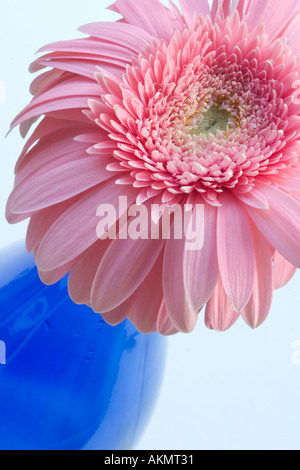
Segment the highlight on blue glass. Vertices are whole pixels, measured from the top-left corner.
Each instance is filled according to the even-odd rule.
[[[160,388],[166,356],[166,340],[157,334],[143,335],[127,320],[114,328],[108,325],[88,307],[75,305],[69,298],[67,288],[67,277],[53,286],[46,286],[40,281],[33,258],[27,254],[22,243],[0,251],[0,450],[7,450],[101,450],[121,450],[134,448],[150,417]]]

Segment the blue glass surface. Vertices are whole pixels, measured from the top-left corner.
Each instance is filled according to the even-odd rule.
[[[166,347],[165,339],[157,334],[145,335],[139,333],[128,320],[115,327],[110,327],[88,307],[75,305],[69,298],[67,290],[67,278],[50,287],[43,285],[39,279],[33,258],[26,253],[22,245],[18,244],[0,253],[0,339],[6,343],[6,365],[0,365],[0,449],[66,450],[79,449],[95,449],[116,450],[132,448],[142,432],[151,414],[159,389],[165,361]]]

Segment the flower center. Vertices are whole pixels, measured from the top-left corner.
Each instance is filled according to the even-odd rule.
[[[201,120],[192,118],[188,120],[187,126],[191,127],[190,123],[192,119],[196,122],[192,126],[192,128],[187,132],[191,135],[202,135],[207,138],[210,134],[215,135],[220,131],[227,131],[229,127],[229,121],[231,116],[229,112],[224,109],[219,108],[216,104],[204,112]]]
[[[104,103],[109,108],[107,113],[100,115],[100,125],[110,132],[110,138],[117,142],[114,154],[116,162],[112,167],[130,171],[128,177],[121,179],[122,184],[132,183],[136,188],[141,188],[141,198],[159,196],[167,204],[175,197],[190,194],[194,196],[200,194],[208,203],[218,205],[218,196],[225,190],[247,193],[254,188],[257,180],[268,181],[285,176],[285,169],[293,165],[297,158],[299,146],[299,110],[292,105],[294,91],[291,83],[300,75],[299,66],[287,45],[277,41],[270,43],[260,26],[251,34],[236,15],[223,22],[220,18],[215,25],[207,18],[200,16],[190,29],[175,32],[169,44],[164,41],[155,42],[133,66],[128,68],[120,90],[117,83],[105,85]],[[112,90],[117,90],[117,95],[112,94]]]

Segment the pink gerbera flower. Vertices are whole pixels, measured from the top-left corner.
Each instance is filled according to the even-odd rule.
[[[278,0],[214,1],[211,10],[207,0],[180,0],[181,10],[171,1],[169,9],[156,0],[117,0],[111,8],[123,17],[115,23],[93,23],[80,29],[90,37],[51,44],[40,51],[53,51],[37,59],[31,66],[32,72],[51,67],[35,79],[31,88],[34,98],[13,122],[13,126],[19,125],[23,137],[38,117],[43,116],[28,140],[16,166],[16,184],[7,204],[7,219],[13,223],[31,217],[27,237],[27,249],[33,250],[41,278],[47,284],[55,283],[70,271],[69,293],[76,303],[88,304],[111,324],[116,324],[128,316],[140,331],[147,333],[157,330],[161,333],[190,332],[194,328],[200,311],[206,304],[205,321],[208,327],[225,331],[241,316],[253,328],[265,320],[270,309],[273,291],[288,282],[300,265],[300,103],[297,81],[300,77],[300,9],[298,0],[286,0],[282,9]],[[107,220],[107,228],[116,227],[117,221],[129,212],[133,204],[160,205],[165,211],[176,206],[204,204],[204,244],[201,250],[188,250],[186,237],[123,239],[99,239],[97,209],[100,203],[118,207],[120,197],[126,197],[127,204]],[[151,217],[160,220],[161,212]]]

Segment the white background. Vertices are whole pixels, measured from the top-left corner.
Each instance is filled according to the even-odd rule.
[[[196,331],[188,335],[178,335],[169,339],[169,348],[164,381],[155,412],[139,444],[138,449],[300,449],[300,306],[299,283],[300,277],[299,272],[287,287],[276,292],[271,313],[265,324],[256,331],[251,331],[241,320],[227,333],[212,332],[205,329],[201,313]],[[116,19],[115,14],[104,9],[112,2],[103,0],[53,0],[49,2],[34,0],[6,2],[2,0],[0,20],[0,130],[0,248],[25,237],[26,222],[15,226],[9,226],[5,220],[4,213],[6,200],[13,185],[13,168],[22,146],[22,141],[16,129],[7,139],[3,138],[13,118],[30,99],[28,88],[32,78],[27,69],[37,49],[47,43],[58,40],[79,37],[75,30],[81,25],[90,22]],[[6,85],[6,104],[3,104],[2,82]]]

